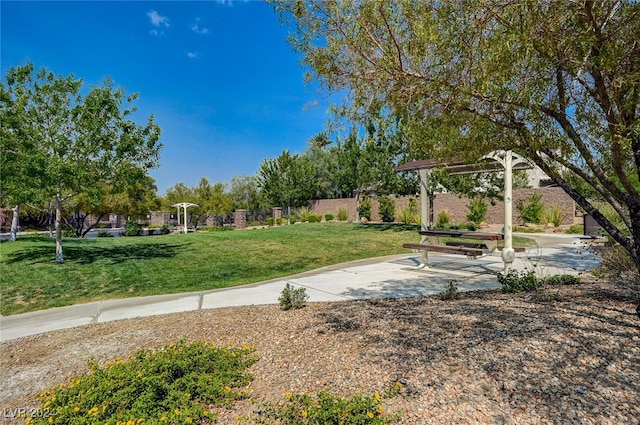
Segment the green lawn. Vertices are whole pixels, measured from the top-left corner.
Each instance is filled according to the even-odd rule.
[[[264,229],[121,238],[64,239],[65,262],[59,265],[53,261],[55,248],[54,240],[46,237],[23,237],[15,242],[0,243],[0,282],[2,289],[0,314],[7,315],[98,300],[204,290],[234,286],[288,275],[350,260],[407,252],[402,243],[418,239],[416,226],[339,223],[314,223]]]

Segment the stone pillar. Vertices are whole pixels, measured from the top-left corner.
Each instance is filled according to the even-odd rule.
[[[282,208],[280,207],[274,207],[272,210],[274,222],[274,226],[277,226],[282,217]]]
[[[235,228],[238,229],[242,229],[247,227],[246,212],[248,211],[244,209],[239,209],[234,211],[234,218]]]
[[[164,211],[150,211],[150,225],[155,226],[161,226],[168,223],[169,221],[169,213]]]

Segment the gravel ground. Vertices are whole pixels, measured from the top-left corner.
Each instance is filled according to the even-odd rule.
[[[283,312],[276,306],[238,307],[182,313],[85,326],[1,343],[0,348],[3,382],[0,392],[0,406],[6,412],[19,407],[36,407],[35,393],[86,371],[86,360],[93,356],[100,362],[128,356],[138,350],[168,344],[182,338],[211,341],[221,345],[255,345],[260,359],[250,370],[256,376],[248,388],[254,400],[283,401],[285,391],[315,393],[324,389],[346,397],[358,391],[367,394],[384,391],[398,381],[404,384],[400,394],[384,402],[386,411],[402,413],[400,424],[638,424],[640,416],[640,321],[634,312],[639,298],[638,286],[587,279],[583,285],[550,288],[556,299],[550,302],[548,294],[504,294],[498,291],[465,292],[459,300],[443,301],[436,297],[419,297],[389,300],[310,304],[302,310]],[[251,413],[255,406],[243,400],[231,410],[217,410],[220,425],[238,423],[237,418]],[[22,423],[3,416],[3,423]]]

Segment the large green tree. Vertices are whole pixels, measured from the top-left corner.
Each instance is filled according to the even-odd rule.
[[[0,86],[0,112],[2,125],[2,184],[0,191],[15,203],[20,203],[32,195],[42,199],[54,199],[56,214],[56,261],[63,262],[62,237],[63,206],[66,202],[81,194],[95,192],[98,184],[116,184],[120,176],[133,166],[146,170],[157,165],[160,147],[159,141],[160,129],[151,115],[145,125],[139,125],[129,118],[135,108],[130,106],[138,94],[128,95],[123,88],[115,88],[111,79],[106,79],[102,85],[85,89],[81,80],[75,79],[73,75],[65,76],[57,75],[45,69],[35,71],[33,64],[10,69]],[[29,195],[16,195],[23,190]]]
[[[290,217],[291,207],[298,207],[306,205],[316,192],[316,185],[313,168],[307,159],[297,154],[291,155],[288,150],[284,150],[279,157],[275,158],[266,159],[261,163],[258,175],[259,186],[263,197],[269,202],[272,207],[279,206],[286,207]]]
[[[398,117],[406,121],[409,150],[415,158],[456,158],[473,161],[493,150],[509,149],[531,159],[628,251],[640,269],[640,2],[628,0],[581,1],[493,0],[456,0],[443,2],[415,0],[375,1],[303,0],[273,3],[283,18],[291,20],[295,26],[292,41],[308,67],[309,77],[328,91],[347,91],[346,99],[340,109],[347,118],[364,124],[372,116]],[[625,225],[617,226],[590,201],[594,195],[612,205]]]

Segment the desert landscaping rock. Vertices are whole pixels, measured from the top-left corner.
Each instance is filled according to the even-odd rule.
[[[276,306],[234,307],[173,314],[90,325],[3,342],[0,347],[5,384],[0,390],[0,405],[6,408],[36,407],[35,393],[86,371],[86,360],[93,357],[100,362],[130,355],[141,348],[155,348],[181,339],[210,341],[220,345],[255,346],[261,360],[250,371],[256,376],[248,387],[253,400],[283,401],[285,391],[316,393],[324,389],[343,396],[381,392],[399,382],[404,385],[399,395],[385,401],[386,412],[403,414],[399,424],[639,424],[640,412],[640,324],[636,315],[637,286],[592,280],[582,285],[550,288],[558,300],[550,301],[538,294],[504,294],[497,290],[464,293],[459,300],[443,301],[434,296],[383,300],[313,303],[298,311],[282,311]],[[233,409],[217,409],[218,424],[237,424],[238,418],[249,415],[256,407],[247,400],[237,403]],[[22,423],[6,419],[7,424]]]

